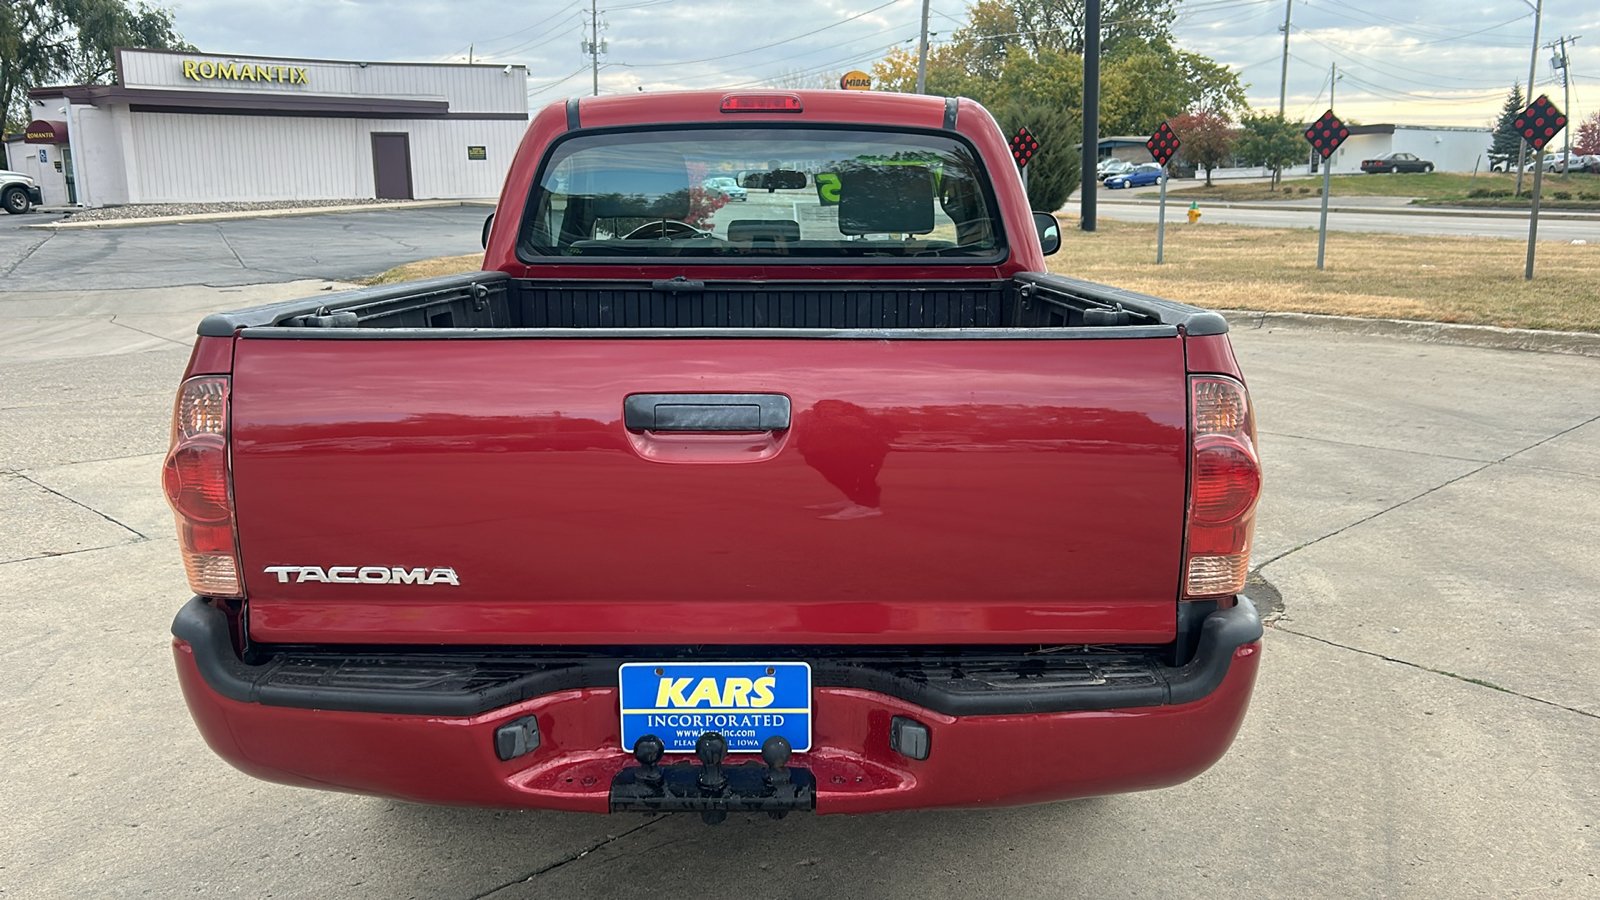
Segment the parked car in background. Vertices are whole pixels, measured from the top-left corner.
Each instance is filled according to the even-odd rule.
[[[1105,179],[1106,188],[1115,189],[1158,184],[1160,180],[1162,167],[1155,163],[1148,163],[1135,166],[1129,173],[1113,176]]]
[[[1100,162],[1097,167],[1097,179],[1104,182],[1108,177],[1130,173],[1135,168],[1135,164],[1115,157],[1111,157]]]
[[[22,173],[13,171],[0,169],[0,204],[8,214],[21,214],[29,212],[33,206],[42,204],[41,190],[33,178]]]
[[[1567,154],[1563,152],[1556,152],[1544,158],[1545,171],[1550,172],[1564,173],[1569,171],[1576,172],[1600,172],[1600,156],[1594,155]]]
[[[1431,173],[1434,169],[1434,164],[1430,161],[1421,159],[1413,154],[1404,152],[1393,152],[1377,158],[1364,160],[1360,166],[1364,173],[1377,174],[1410,172]]]
[[[706,179],[703,183],[704,190],[720,193],[728,197],[729,201],[744,201],[748,199],[747,189],[739,186],[736,179],[730,176],[715,176]]]

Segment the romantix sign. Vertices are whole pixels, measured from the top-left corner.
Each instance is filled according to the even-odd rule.
[[[293,84],[309,84],[307,69],[276,65],[257,65],[246,63],[184,60],[182,64],[183,77],[196,81],[211,80],[266,82]]]

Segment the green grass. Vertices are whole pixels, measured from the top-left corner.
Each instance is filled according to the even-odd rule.
[[[1467,200],[1472,189],[1515,191],[1515,174],[1495,173],[1464,174],[1435,172],[1426,174],[1338,175],[1331,179],[1330,197],[1402,197],[1437,203]],[[1267,183],[1229,184],[1217,183],[1210,187],[1200,186],[1169,190],[1170,197],[1239,201],[1287,200],[1319,195],[1323,180],[1319,177],[1285,180],[1276,191]],[[1551,202],[1555,191],[1567,191],[1574,199],[1561,205],[1585,208],[1600,208],[1600,201],[1581,202],[1578,195],[1586,192],[1600,196],[1600,175],[1573,172],[1564,179],[1558,174],[1546,173],[1543,180],[1543,199]],[[1524,178],[1524,191],[1531,190],[1530,176]]]

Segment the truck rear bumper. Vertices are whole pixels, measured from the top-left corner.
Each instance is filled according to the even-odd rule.
[[[927,694],[925,704],[890,695],[899,688],[885,681],[882,690],[820,682],[813,696],[813,750],[795,755],[791,763],[815,777],[817,813],[856,813],[913,808],[1005,806],[1158,788],[1185,782],[1214,764],[1229,747],[1244,717],[1258,667],[1261,627],[1253,607],[1241,597],[1238,606],[1209,616],[1194,661],[1162,675],[1162,697],[1132,696],[1127,685],[1078,685],[1082,701],[1045,703],[1057,711],[1029,711],[1013,697],[1009,713],[979,714],[942,712],[929,706],[973,708],[974,700]],[[359,696],[324,691],[325,704],[282,705],[291,686],[267,683],[234,655],[222,613],[194,600],[175,624],[174,648],[181,685],[192,715],[211,748],[238,769],[269,781],[441,804],[607,812],[615,775],[636,761],[619,747],[619,715],[615,685],[564,686],[474,714],[454,715],[359,709]],[[496,754],[495,733],[500,726],[531,716],[538,722],[538,749],[508,761]],[[900,716],[927,726],[931,745],[926,759],[911,759],[891,748],[891,722]],[[1094,701],[1095,687],[1112,691],[1107,700]],[[736,766],[755,756],[734,755],[727,762]],[[1129,705],[1113,706],[1118,690]]]

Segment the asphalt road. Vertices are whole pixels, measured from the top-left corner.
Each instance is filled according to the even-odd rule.
[[[481,251],[481,230],[488,208],[470,206],[322,214],[288,218],[236,219],[214,222],[58,231],[18,227],[46,219],[36,215],[0,217],[6,227],[0,229],[0,291],[66,291],[194,285],[236,285],[291,281],[311,278],[346,280],[373,275],[399,264],[423,258]]]
[[[1420,235],[1469,236],[1519,239],[1526,241],[1528,234],[1527,218],[1495,218],[1455,213],[1431,215],[1373,212],[1334,212],[1330,210],[1328,224],[1330,231],[1342,231]],[[1297,206],[1271,210],[1232,208],[1207,204],[1201,201],[1202,222],[1268,227],[1318,228],[1320,209],[1309,206]],[[1600,215],[1581,221],[1562,220],[1542,217],[1539,226],[1539,240],[1569,242],[1576,239],[1600,244]],[[1106,198],[1103,193],[1098,196],[1098,214],[1106,219],[1154,223],[1158,219],[1159,207],[1153,204]],[[1169,223],[1187,224],[1188,200],[1169,199],[1166,218]],[[1357,198],[1346,202],[1353,204],[1369,198]],[[1076,211],[1076,203],[1068,209]]]
[[[1231,753],[1192,783],[1164,791],[1018,809],[842,817],[736,818],[713,830],[692,817],[648,818],[434,808],[257,783],[212,756],[190,723],[175,682],[166,629],[187,594],[158,477],[173,395],[196,319],[206,311],[315,290],[320,281],[251,288],[0,294],[0,749],[0,897],[158,896],[520,898],[639,896],[818,897],[1591,897],[1600,896],[1600,607],[1593,601],[1600,561],[1600,359],[1453,347],[1315,331],[1237,330],[1233,338],[1258,402],[1267,483],[1254,551],[1270,589],[1254,592],[1273,619],[1253,708]],[[996,748],[996,766],[1013,753],[1050,753],[1072,766],[1073,747]]]

